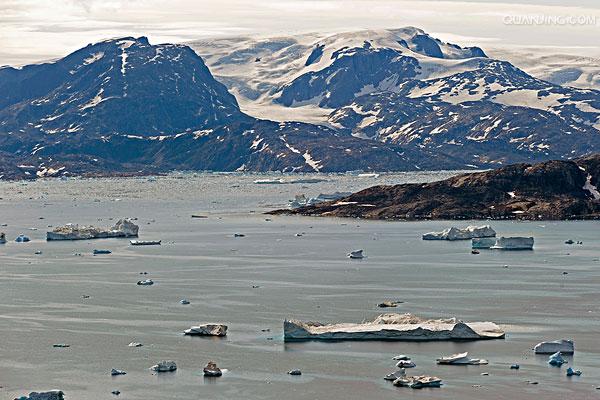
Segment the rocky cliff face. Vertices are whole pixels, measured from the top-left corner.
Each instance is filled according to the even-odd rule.
[[[490,171],[460,175],[443,181],[424,184],[408,184],[392,186],[376,186],[363,190],[343,199],[289,211],[279,211],[275,213],[295,213],[305,215],[351,217],[378,219],[543,219],[600,218],[600,194],[597,189],[600,175],[600,155],[570,161],[551,161],[534,164],[516,164]]]

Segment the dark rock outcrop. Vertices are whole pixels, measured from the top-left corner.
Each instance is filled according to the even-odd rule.
[[[342,199],[292,210],[281,210],[273,212],[318,216],[328,216],[379,219],[542,219],[550,220],[569,219],[595,219],[600,217],[600,194],[596,189],[600,176],[600,154],[571,161],[551,161],[534,164],[515,164],[495,170],[460,175],[441,181],[423,184],[406,184],[391,186],[376,186],[360,191]]]

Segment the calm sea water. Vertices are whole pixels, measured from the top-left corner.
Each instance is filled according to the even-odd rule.
[[[128,179],[52,180],[27,183],[0,182],[0,231],[5,231],[10,242],[0,248],[0,398],[10,399],[34,390],[63,389],[68,400],[115,399],[110,391],[121,390],[120,399],[539,399],[584,399],[600,397],[600,274],[598,222],[492,222],[499,234],[536,236],[534,252],[486,252],[472,256],[468,242],[423,242],[420,234],[450,226],[451,222],[385,222],[301,217],[272,217],[261,214],[267,209],[283,207],[294,194],[357,190],[376,184],[426,181],[449,176],[443,173],[381,175],[378,179],[342,175],[320,176],[328,181],[314,184],[258,185],[251,183],[262,176],[204,174]],[[372,318],[382,312],[376,305],[383,300],[404,301],[394,312],[409,312],[431,318],[455,316],[465,320],[490,320],[501,324],[507,332],[506,340],[465,343],[313,342],[286,344],[281,340],[284,317],[327,322],[354,322]],[[162,239],[161,247],[130,247],[127,240],[116,239],[74,242],[44,242],[46,227],[68,223],[109,225],[121,217],[138,217],[141,239]],[[411,355],[418,366],[411,373],[437,375],[445,381],[441,389],[419,390],[395,388],[381,378],[394,370],[393,356],[402,353]],[[534,356],[531,349],[538,341],[562,338],[574,338],[577,352],[562,369],[547,366],[547,356]],[[221,322],[230,326],[226,339],[183,337],[181,331],[201,322]],[[461,351],[491,361],[488,366],[436,366],[435,358]],[[180,368],[174,373],[155,375],[147,369],[162,359],[174,359]],[[209,359],[228,371],[218,380],[204,380],[201,370]],[[363,247],[368,257],[361,261],[346,259],[346,252]],[[564,373],[568,365],[584,371],[581,377],[567,378]],[[20,232],[32,237],[32,243],[18,244],[12,241]],[[153,278],[155,286],[138,287],[137,280]],[[92,256],[94,248],[110,249],[111,255]],[[128,375],[110,377],[110,368],[124,369]],[[585,242],[582,246],[565,246],[566,238]],[[294,367],[303,370],[300,378],[285,374]],[[142,348],[127,347],[132,340],[144,343]],[[69,343],[71,348],[52,348],[53,343]],[[191,214],[208,214],[208,219],[191,219]],[[518,371],[508,369],[513,362],[522,365]],[[190,305],[178,304],[183,297],[191,301]]]

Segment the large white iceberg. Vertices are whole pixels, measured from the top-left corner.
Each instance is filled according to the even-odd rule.
[[[474,238],[496,237],[496,232],[491,227],[490,225],[485,225],[481,226],[468,226],[462,229],[454,227],[448,228],[440,232],[431,232],[423,234],[422,239],[425,240],[468,240]]]
[[[109,228],[99,228],[92,226],[80,226],[76,224],[68,224],[64,226],[55,228],[52,232],[47,232],[47,241],[58,240],[83,240],[103,238],[137,237],[139,228],[138,225],[134,224],[130,219],[120,219],[115,225]]]
[[[495,244],[490,249],[511,250],[529,250],[533,249],[534,243],[534,237],[501,237],[497,239]]]
[[[540,342],[534,348],[534,352],[537,354],[553,354],[557,352],[564,354],[574,354],[574,344],[573,340],[564,339],[560,339],[560,340]]]
[[[408,313],[404,314],[389,313],[380,315],[372,321],[361,323],[324,324],[316,322],[303,322],[295,320],[284,320],[284,341],[307,340],[389,340],[412,341],[457,340],[503,339],[505,333],[498,325],[492,322],[463,322],[455,318],[430,320],[421,318]]]

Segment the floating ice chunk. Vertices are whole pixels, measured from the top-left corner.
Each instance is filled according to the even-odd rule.
[[[151,279],[147,279],[145,280],[141,280],[137,282],[137,285],[143,286],[147,286],[155,284],[154,283]]]
[[[15,240],[15,242],[19,243],[23,243],[31,241],[29,240],[31,239],[27,236],[23,234],[20,234]]]
[[[556,352],[549,357],[548,363],[553,366],[561,367],[565,362],[566,364],[566,360],[562,357],[560,352]]]
[[[136,342],[130,342],[128,345],[128,347],[142,347],[143,345],[142,343]]]
[[[496,238],[492,237],[490,238],[472,238],[472,249],[488,249],[490,248],[496,244]]]
[[[347,254],[347,257],[351,259],[363,259],[364,257],[363,250],[361,249],[357,250],[354,250]]]
[[[394,381],[397,379],[406,375],[406,371],[402,368],[395,372],[388,374],[384,377],[384,380]]]
[[[204,325],[194,326],[184,331],[184,335],[207,336],[226,336],[228,327],[223,324],[202,324]]]
[[[0,244],[5,244],[7,242],[6,239],[5,233],[1,232],[0,233]]]
[[[578,376],[582,375],[582,372],[579,370],[574,370],[573,368],[569,367],[566,372],[566,376],[570,377],[573,376]]]
[[[474,238],[491,237],[496,237],[496,232],[488,224],[483,226],[468,226],[462,229],[454,227],[448,228],[440,232],[430,232],[422,235],[422,240],[466,240]]]
[[[157,364],[151,367],[150,369],[156,372],[168,372],[175,371],[177,368],[175,361],[169,360],[164,360],[162,361],[161,361]]]
[[[439,378],[430,376],[408,376],[406,377],[400,377],[393,382],[393,386],[404,387],[409,387],[414,389],[418,389],[428,387],[441,387],[443,381]]]
[[[133,246],[144,246],[161,245],[161,240],[155,241],[151,241],[145,240],[147,241],[137,240],[131,240],[130,243]]]
[[[112,251],[105,249],[94,249],[93,252],[94,255],[111,254],[112,252]]]
[[[489,361],[482,359],[472,359],[468,357],[468,351],[463,353],[459,353],[449,356],[440,358],[436,360],[438,364],[443,365],[487,365]]]
[[[293,370],[288,371],[288,374],[294,376],[298,376],[302,375],[302,374],[301,370],[297,369],[293,369]]]
[[[114,369],[115,368],[111,369],[111,376],[124,375],[126,374],[126,372],[122,370]]]
[[[190,303],[190,301],[186,299],[182,299],[181,301],[180,299],[180,304],[185,305],[189,305]]]
[[[204,376],[209,377],[218,377],[222,376],[222,372],[220,368],[218,367],[217,366],[215,362],[209,361],[203,370]]]
[[[416,367],[416,365],[412,360],[408,359],[409,360],[400,360],[396,363],[396,367],[401,368],[412,368]]]
[[[574,343],[572,340],[564,339],[560,339],[558,340],[541,342],[537,344],[534,348],[535,354],[553,354],[557,352],[564,354],[574,354]]]
[[[64,400],[64,393],[59,390],[54,390],[46,392],[32,392],[26,397],[21,397],[17,400]]]

